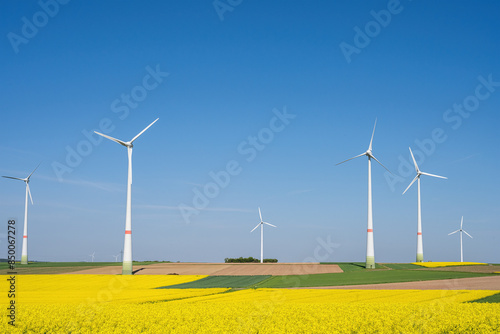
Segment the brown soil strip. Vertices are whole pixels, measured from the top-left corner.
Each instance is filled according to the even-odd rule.
[[[252,264],[232,264],[210,263],[161,263],[144,266],[134,266],[133,270],[139,275],[167,275],[171,274],[188,275],[298,275],[328,273],[339,273],[343,272],[338,265],[322,265],[315,263],[298,263],[262,264],[258,263]],[[68,272],[68,274],[121,274],[121,267],[111,266]]]
[[[301,288],[297,289],[346,289],[391,290],[500,290],[500,276],[487,276],[485,277],[464,278],[458,279],[435,280],[429,281],[408,282],[362,285],[340,286]]]

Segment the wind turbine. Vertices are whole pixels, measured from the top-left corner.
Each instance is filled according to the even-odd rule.
[[[89,255],[92,259],[91,262],[94,262],[95,252],[95,250],[93,253]]]
[[[263,221],[261,211],[259,206],[258,211],[259,209],[260,223],[250,232],[252,232],[260,226],[261,230],[261,259],[260,263],[263,263],[263,258],[264,260],[263,253],[263,225],[265,224],[276,228],[276,226],[269,223]]]
[[[132,275],[132,255],[131,222],[131,196],[132,174],[132,156],[133,142],[140,136],[160,118],[158,118],[150,124],[143,130],[128,142],[123,141],[101,133],[94,131],[95,133],[113,141],[121,145],[126,147],[128,152],[128,172],[127,191],[126,214],[126,224],[125,228],[124,249],[124,254],[122,258],[123,262],[122,269],[122,275]]]
[[[24,228],[23,235],[22,255],[21,260],[21,264],[28,264],[28,247],[27,243],[28,233],[28,194],[33,206],[33,202],[30,190],[29,184],[30,178],[32,175],[40,165],[40,163],[29,175],[29,176],[23,179],[14,177],[6,176],[2,177],[12,179],[24,181],[26,185],[25,206]]]
[[[447,179],[447,177],[426,173],[419,170],[418,166],[411,150],[411,148],[409,148],[414,164],[417,174],[413,180],[405,190],[403,193],[404,195],[408,189],[409,189],[416,180],[418,180],[418,209],[417,218],[418,222],[417,233],[417,249],[416,262],[424,262],[423,253],[422,227],[421,218],[421,206],[420,183],[420,176],[425,175],[438,178]]]
[[[392,174],[380,161],[376,159],[372,153],[372,145],[377,119],[375,122],[370,142],[369,147],[367,151],[354,157],[341,162],[335,165],[339,165],[350,160],[363,156],[368,156],[368,207],[367,230],[367,246],[366,261],[365,268],[375,268],[374,246],[373,233],[373,227],[372,204],[372,196],[371,173],[371,159],[373,159],[377,162],[388,171]]]
[[[450,233],[447,235],[451,235],[455,233],[460,232],[460,242],[461,258],[461,262],[463,262],[463,247],[462,232],[464,233],[471,238],[473,238],[471,235],[464,230],[463,229],[463,217],[462,215],[460,229]]]
[[[118,257],[119,259],[120,254],[116,255],[111,255],[115,258],[115,262],[118,262]]]

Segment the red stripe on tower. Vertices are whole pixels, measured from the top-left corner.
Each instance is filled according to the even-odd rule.
[[[420,232],[418,232],[417,235],[422,235],[422,233]]]
[[[27,235],[24,235],[23,238],[27,238]]]
[[[373,232],[373,229],[367,229],[367,232]]]
[[[131,236],[131,231],[130,230],[126,230],[125,233],[126,234],[130,234]]]

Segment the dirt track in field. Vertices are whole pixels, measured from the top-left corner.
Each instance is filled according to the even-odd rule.
[[[299,275],[329,273],[339,273],[343,272],[338,265],[331,265],[312,263],[294,263],[262,264],[258,263],[252,264],[246,264],[198,263],[161,263],[143,266],[134,266],[133,271],[138,275],[166,275],[170,274],[189,275]],[[108,266],[69,272],[65,274],[121,274],[122,267],[117,266]]]
[[[339,286],[325,287],[299,288],[300,289],[348,289],[391,290],[500,290],[500,276],[488,276],[484,277],[479,277],[455,279],[410,282],[392,283],[364,285]]]

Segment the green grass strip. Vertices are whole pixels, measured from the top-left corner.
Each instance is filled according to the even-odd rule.
[[[173,285],[169,286],[159,287],[159,289],[186,289],[209,288],[241,288],[254,287],[258,283],[266,280],[271,278],[271,275],[266,275],[248,276],[211,276],[198,280],[181,284]]]
[[[500,293],[499,293],[486,297],[476,300],[468,302],[470,303],[500,303]]]
[[[419,269],[425,268],[424,267],[416,265],[409,263],[385,263],[384,266],[391,269],[400,270]]]
[[[448,279],[473,277],[492,276],[489,274],[442,271],[398,270],[393,270],[373,271],[368,270],[364,271],[355,271],[342,273],[326,274],[299,275],[281,276],[275,276],[255,286],[259,288],[282,288],[305,287],[336,286],[390,283]]]

